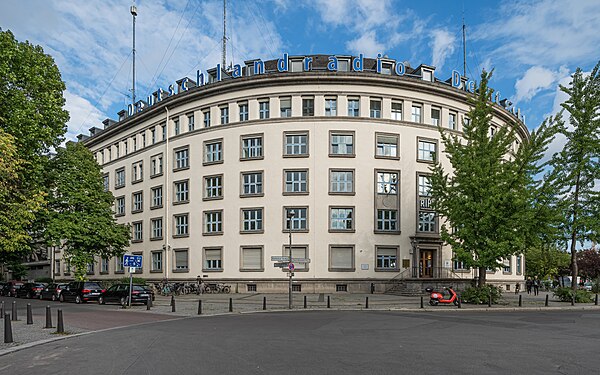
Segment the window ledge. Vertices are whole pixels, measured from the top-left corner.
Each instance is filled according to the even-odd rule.
[[[205,272],[223,272],[223,269],[204,269],[203,267],[202,271]]]
[[[187,268],[183,269],[174,269],[173,268],[172,273],[189,273],[189,269]]]

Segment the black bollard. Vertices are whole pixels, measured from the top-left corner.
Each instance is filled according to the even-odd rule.
[[[46,307],[46,323],[45,328],[53,328],[52,323],[51,313],[51,309],[49,305],[47,306]]]
[[[13,301],[12,306],[12,319],[13,321],[17,321],[18,319],[17,314],[17,310],[16,301]]]
[[[458,301],[458,307],[459,309],[462,308],[462,303],[461,299],[462,301],[461,295],[457,295]]]
[[[420,308],[424,308],[424,299],[422,295],[420,298]]]
[[[172,312],[176,312],[176,304],[174,296],[172,296],[171,302]]]
[[[522,295],[519,295],[519,299],[518,306],[521,307],[522,307]]]
[[[573,294],[571,301],[571,306],[574,306],[575,304],[575,294]]]
[[[368,296],[366,297],[365,308],[368,309],[369,307],[369,298]]]
[[[149,295],[146,302],[146,309],[147,311],[151,310],[152,304],[152,300],[150,295]]]
[[[303,308],[306,309],[307,307],[307,297],[308,296],[304,295],[304,299],[303,303],[304,301]]]
[[[4,316],[4,343],[11,343],[13,342],[12,329],[10,315],[9,313],[5,313]]]
[[[229,301],[229,312],[233,312],[233,307],[232,298],[230,298]]]
[[[327,308],[330,308],[330,297],[328,294],[327,299]]]
[[[266,296],[264,296],[263,299],[263,310],[266,310],[267,308],[267,303]]]
[[[3,319],[4,317],[4,301],[1,301],[0,306],[0,319]]]
[[[63,318],[62,309],[58,309],[57,316],[57,329],[56,333],[64,333],[64,327]]]
[[[595,305],[598,305],[598,294],[596,294],[595,297]]]
[[[489,297],[488,300],[488,307],[491,307],[492,303],[492,298],[491,294],[487,297]]]
[[[197,314],[200,315],[202,314],[202,300],[199,300],[198,303],[198,307]]]
[[[550,295],[546,294],[545,301],[545,307],[548,307],[549,303],[549,296]]]
[[[29,304],[28,302],[27,307],[27,324],[29,325],[33,324],[32,309],[30,302]]]

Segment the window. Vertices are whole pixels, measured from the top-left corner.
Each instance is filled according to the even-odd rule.
[[[217,271],[222,270],[222,248],[204,248],[204,271]]]
[[[246,102],[239,104],[239,122],[248,121],[249,117],[248,107],[248,103]]]
[[[163,255],[162,251],[153,251],[151,254],[151,271],[162,271],[162,255]]]
[[[121,168],[115,171],[115,188],[121,188],[125,186],[125,169],[123,168]]]
[[[189,168],[189,150],[186,146],[186,148],[175,150],[175,160],[174,171]]]
[[[288,207],[284,209],[284,219],[285,225],[284,230],[289,232],[290,226],[290,212],[295,212],[291,219],[292,231],[307,231],[308,229],[307,217],[308,213],[308,208],[304,207]]]
[[[242,232],[263,232],[263,208],[251,208],[249,209],[242,209]]]
[[[195,116],[193,113],[187,115],[188,121],[188,131],[193,131],[195,127]]]
[[[308,193],[308,170],[284,170],[285,184],[284,193],[290,194],[299,193]]]
[[[87,274],[94,274],[95,270],[94,272],[94,262],[92,262],[87,264]]]
[[[162,124],[161,126],[162,134],[162,139],[164,142],[167,138],[167,129],[166,124]]]
[[[146,136],[145,131],[144,133],[140,133],[141,137],[141,146],[142,148],[146,147]]]
[[[218,163],[223,161],[222,153],[223,149],[223,145],[222,141],[207,141],[204,145],[204,163],[207,164],[214,163]]]
[[[151,188],[151,193],[152,197],[151,208],[158,208],[162,207],[163,203],[163,191],[162,186],[159,186]]]
[[[437,232],[436,223],[436,217],[435,212],[431,211],[419,211],[418,232]]]
[[[398,185],[398,173],[394,172],[377,172],[377,194],[386,194],[390,195],[391,194],[395,195],[398,191],[397,187]]]
[[[180,122],[178,118],[173,120],[174,128],[175,135],[179,135],[181,133]]]
[[[282,97],[284,98],[280,98],[280,116],[283,117],[291,117],[292,115],[292,101],[291,97]]]
[[[265,101],[260,101],[259,104],[259,118],[262,119],[268,119],[269,117],[269,101],[267,100]]]
[[[175,223],[175,236],[188,236],[189,234],[189,218],[188,214],[182,214],[178,215],[174,215]]]
[[[143,161],[139,161],[132,164],[132,183],[134,183],[139,182],[143,180]]]
[[[204,214],[205,225],[204,228],[204,234],[222,234],[223,230],[222,225],[222,217],[223,211],[219,210],[220,211],[206,211]]]
[[[101,273],[108,273],[109,271],[109,260],[105,258],[102,258],[101,261]],[[60,260],[59,262],[58,260],[58,268],[55,269],[59,269]]]
[[[381,100],[379,99],[371,99],[370,102],[370,117],[373,118],[381,118]]]
[[[155,128],[151,128],[151,143],[154,144],[155,144],[157,139],[156,138],[156,130]]]
[[[353,184],[354,170],[330,170],[329,187],[329,194],[346,193],[354,193],[354,182]]]
[[[250,136],[242,136],[242,146],[241,159],[259,159],[263,157],[263,149],[262,145],[263,139],[262,135],[254,135]]]
[[[452,130],[457,130],[457,114],[452,112],[449,113],[448,124],[448,128]]]
[[[511,260],[511,258],[509,258],[503,260],[503,273],[512,273]]]
[[[341,156],[348,155],[354,156],[354,143],[353,141],[354,137],[354,133],[330,133],[330,156],[337,155],[335,156],[343,155]]]
[[[143,210],[143,193],[144,192],[140,191],[138,192],[134,192],[132,195],[132,213],[136,213],[144,211]]]
[[[263,247],[241,247],[241,264],[240,269],[243,271],[263,271]]]
[[[242,174],[242,190],[241,195],[245,196],[252,195],[263,195],[263,176],[262,172],[247,172]]]
[[[441,112],[440,108],[431,107],[431,124],[435,126],[440,126]]]
[[[188,268],[188,250],[186,249],[174,249],[174,269],[177,270],[187,270]]]
[[[208,109],[203,111],[203,123],[205,128],[207,128],[211,126],[211,118],[210,109],[209,111]]]
[[[292,259],[308,259],[308,247],[300,245],[293,245],[291,251],[291,255]],[[308,270],[308,263],[294,263],[296,271],[304,271]],[[289,245],[283,247],[284,256],[290,256],[290,249]]]
[[[115,273],[120,273],[124,272],[123,260],[123,256],[120,256],[115,258]]]
[[[402,111],[403,103],[399,101],[392,101],[391,106],[391,111],[392,119],[401,121],[402,119]]]
[[[182,203],[186,203],[189,202],[189,180],[184,180],[182,181],[178,181],[174,182],[174,204]]]
[[[132,225],[132,233],[133,231],[132,238],[132,242],[139,242],[143,241],[143,223],[144,222],[141,221],[137,222],[133,222]]]
[[[103,187],[104,191],[109,191],[109,174],[107,173],[103,175]]]
[[[285,133],[284,154],[284,156],[308,156],[308,133]]]
[[[337,99],[335,98],[325,98],[325,116],[337,116]]]
[[[432,141],[420,140],[419,138],[418,143],[418,156],[417,161],[436,162],[436,148],[437,144]]]
[[[359,117],[360,113],[359,112],[360,107],[360,103],[358,98],[348,98],[348,116],[353,117]]]
[[[216,175],[214,176],[208,176],[204,178],[205,188],[205,192],[204,199],[217,199],[223,197],[223,175]]]
[[[329,271],[355,271],[354,260],[354,247],[350,245],[333,245],[329,247]]]
[[[125,215],[125,198],[126,197],[123,196],[115,198],[115,204],[116,208],[115,212],[116,216],[120,216]]]
[[[224,125],[229,123],[229,108],[226,106],[220,108],[220,115],[221,125]]]
[[[350,231],[354,230],[354,222],[353,218],[354,214],[354,208],[348,207],[330,207],[330,231]]]
[[[411,119],[412,121],[417,123],[421,123],[421,113],[422,107],[419,105],[413,104],[412,109],[411,115]]]
[[[163,171],[163,158],[162,154],[158,154],[151,157],[151,178],[157,176],[162,175]]]
[[[124,150],[124,155],[127,155],[128,153],[128,140],[124,140],[123,142]]]
[[[115,146],[116,154],[115,152],[116,158],[118,158],[120,157],[120,147],[119,143],[116,143]]]
[[[397,270],[397,248],[393,247],[385,247],[378,246],[376,249],[376,269],[381,270]]]
[[[107,149],[108,153],[108,160],[111,161],[112,159],[112,155],[111,157],[112,151],[111,153],[111,149],[110,147]]]
[[[468,270],[468,267],[466,266],[465,262],[455,259],[453,261],[453,269],[456,270],[462,270],[460,271]]]
[[[133,150],[134,152],[137,151],[138,147],[137,146],[137,137],[135,134],[132,138]]]
[[[521,255],[517,255],[516,258],[516,271],[517,275],[521,275],[522,273],[522,257]]]
[[[423,196],[427,197],[431,196],[431,184],[429,176],[423,175],[419,175],[418,178],[418,190],[419,196]]]
[[[151,240],[162,239],[163,235],[163,221],[162,217],[158,218],[155,218],[151,219]]]
[[[377,225],[376,227],[378,231],[398,231],[397,218],[397,210],[381,209],[377,209]]]
[[[398,158],[398,150],[399,136],[392,134],[376,134],[376,157],[389,158]]]
[[[303,98],[302,101],[302,116],[314,116],[314,98]]]

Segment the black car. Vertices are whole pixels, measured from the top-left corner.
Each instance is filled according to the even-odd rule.
[[[53,301],[57,301],[59,299],[62,289],[63,289],[68,285],[66,284],[60,284],[52,283],[45,287],[41,292],[39,296],[40,299],[49,299]]]
[[[119,303],[124,306],[128,304],[129,292],[129,284],[117,284],[112,286],[102,293],[98,300],[99,304],[103,304],[112,302]],[[141,303],[146,304],[149,297],[151,297],[154,301],[154,295],[152,291],[144,286],[140,285],[133,285],[132,289],[131,298],[132,303]]]
[[[97,300],[103,291],[104,292],[103,288],[96,282],[91,282],[72,282],[67,285],[61,292],[59,298],[59,302],[72,301],[79,303],[95,300]]]
[[[22,298],[22,297],[30,299],[31,298],[38,298],[41,291],[46,287],[46,283],[26,283],[20,288],[16,290],[16,298]]]
[[[24,283],[20,281],[8,281],[4,286],[1,291],[2,296],[11,296],[15,297],[18,289],[22,287]]]

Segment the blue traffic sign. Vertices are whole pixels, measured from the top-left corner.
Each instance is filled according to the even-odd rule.
[[[123,258],[123,265],[124,267],[128,267],[141,268],[142,266],[142,256],[140,255],[124,255]]]

